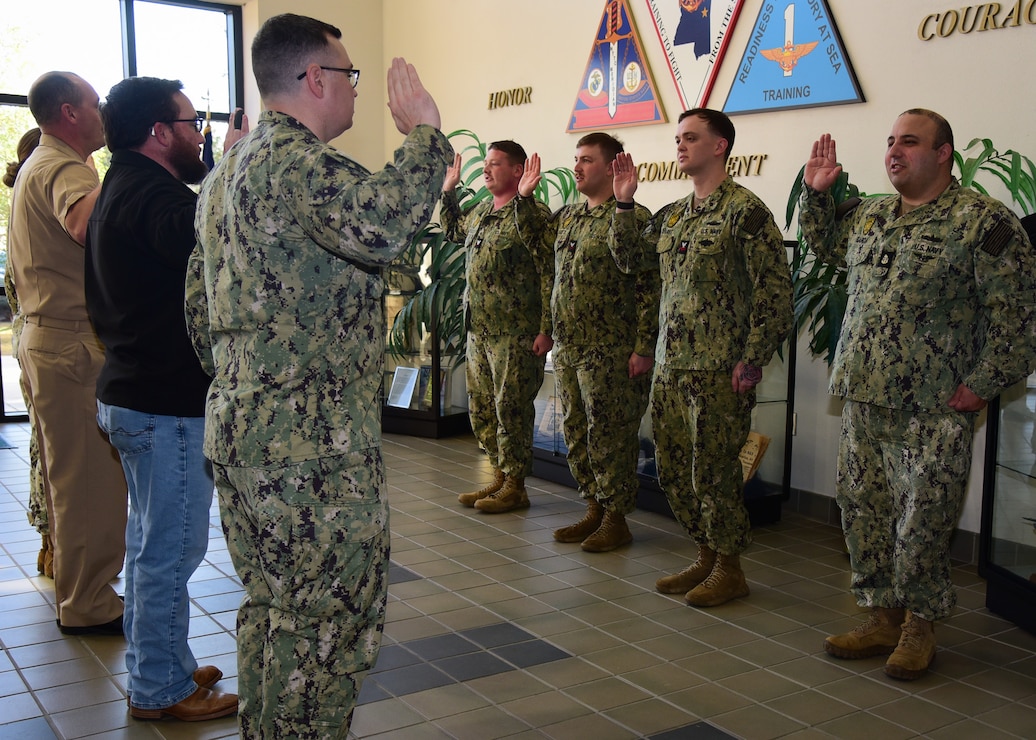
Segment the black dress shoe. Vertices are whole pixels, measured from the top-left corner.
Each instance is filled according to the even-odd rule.
[[[61,624],[60,620],[56,620],[58,628],[62,634],[67,635],[124,636],[123,623],[123,617],[121,615],[116,618],[106,623],[97,625],[81,626],[66,626]]]

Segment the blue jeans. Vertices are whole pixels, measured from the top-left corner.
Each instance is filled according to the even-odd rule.
[[[133,706],[146,709],[161,709],[182,701],[197,689],[192,675],[198,665],[188,645],[189,603],[187,583],[207,552],[209,512],[214,490],[212,470],[202,451],[204,418],[161,416],[109,405],[98,401],[98,422],[120,455],[129,489],[130,510],[126,532],[125,603],[123,622],[127,645],[128,690]]]

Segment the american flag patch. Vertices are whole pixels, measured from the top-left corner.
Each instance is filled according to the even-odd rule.
[[[768,214],[765,208],[760,207],[756,207],[748,214],[743,223],[743,229],[753,235],[757,234],[766,223]]]
[[[1013,236],[1013,231],[1008,223],[1000,220],[987,236],[982,246],[982,250],[991,255],[997,257],[1001,256],[1004,250],[1011,240]]]

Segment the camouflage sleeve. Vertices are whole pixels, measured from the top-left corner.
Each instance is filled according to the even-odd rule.
[[[612,216],[612,225],[608,237],[608,246],[616,265],[620,271],[626,274],[632,274],[650,270],[658,271],[658,262],[656,248],[664,217],[671,208],[671,203],[652,218],[646,208],[638,207],[632,211],[615,209]],[[645,221],[644,212],[648,214]]]
[[[555,263],[554,242],[556,238],[557,224],[548,206],[535,198],[526,198],[518,197],[515,212],[516,226],[519,234],[529,251],[538,274],[542,309],[539,332],[548,336],[552,334],[551,294],[553,289],[555,273]]]
[[[761,204],[747,211],[739,227],[738,236],[744,240],[744,251],[750,282],[752,286],[750,329],[742,361],[761,368],[766,365],[791,328],[793,316],[792,287],[789,265],[783,238],[770,212]]]
[[[837,221],[834,201],[829,193],[815,190],[807,185],[803,184],[799,201],[799,228],[801,241],[824,263],[844,265],[848,232],[852,219]]]
[[[18,315],[18,303],[16,289],[13,280],[13,270],[9,268],[5,271],[4,282],[4,291],[11,310],[12,315]]]
[[[185,281],[185,318],[188,334],[203,369],[210,377],[216,374],[211,349],[211,340],[209,332],[208,305],[204,279],[204,257],[199,243],[189,257]]]
[[[466,242],[467,221],[466,215],[461,212],[457,189],[447,191],[443,191],[441,198],[440,219],[443,230],[449,240],[462,245]]]
[[[657,266],[642,260],[635,281],[637,328],[634,350],[636,354],[646,357],[653,357],[659,328],[659,306],[661,287],[660,273]],[[641,233],[651,220],[651,213],[647,208],[638,205],[635,209],[635,220],[637,224],[637,234]]]
[[[982,398],[988,400],[1036,370],[1036,254],[1016,217],[1005,209],[984,220],[990,224],[979,237],[975,257],[975,275],[980,300],[982,304],[985,330],[981,350],[975,366],[961,382]]]
[[[411,242],[414,236],[431,218],[448,164],[453,156],[451,145],[442,133],[427,124],[414,127],[394,154],[393,161],[376,173],[368,172],[350,160],[346,160],[355,176],[342,178],[343,161],[334,150],[319,150],[285,162],[280,173],[283,193],[295,207],[293,215],[316,243],[333,254],[366,265],[387,265]]]

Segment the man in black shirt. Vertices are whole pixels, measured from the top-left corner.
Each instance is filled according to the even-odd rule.
[[[98,421],[119,453],[129,488],[130,512],[126,534],[125,605],[123,623],[127,644],[126,659],[131,717],[156,720],[168,715],[189,722],[235,714],[238,696],[210,689],[223,675],[216,666],[199,666],[188,645],[189,603],[187,583],[207,551],[209,511],[214,487],[211,468],[202,451],[205,402],[210,379],[202,369],[187,334],[183,308],[187,260],[193,249],[196,194],[184,183],[198,183],[208,170],[200,159],[201,121],[179,82],[152,78],[129,78],[115,85],[100,110],[112,161],[87,227],[85,284],[88,313],[105,350],[105,363],[97,381]],[[230,131],[228,141],[240,139],[241,131]]]

